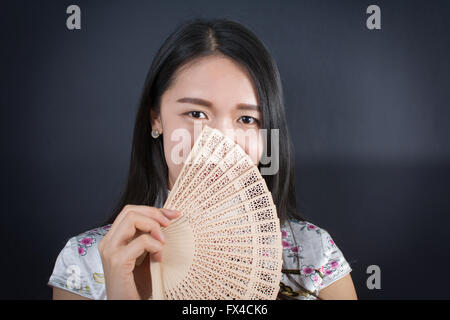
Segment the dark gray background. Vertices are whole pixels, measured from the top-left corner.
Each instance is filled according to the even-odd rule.
[[[3,298],[48,299],[52,290],[46,286],[57,256],[68,238],[87,230],[109,216],[123,186],[128,169],[132,132],[138,101],[149,66],[159,46],[178,23],[192,17],[226,17],[241,22],[254,31],[267,46],[278,63],[284,87],[289,128],[295,145],[297,192],[304,215],[330,233],[353,268],[352,276],[360,299],[449,298],[449,266],[450,186],[449,99],[450,9],[447,1],[106,1],[3,1],[0,10],[1,51],[2,209],[1,221]],[[82,12],[82,30],[70,32],[66,27],[66,8],[71,4],[80,5]],[[381,7],[382,30],[366,29],[366,7],[374,3]],[[381,267],[381,290],[367,290],[367,267],[374,264]]]

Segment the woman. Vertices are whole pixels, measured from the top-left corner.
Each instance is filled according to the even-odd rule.
[[[279,298],[310,299],[356,299],[356,294],[350,274],[351,268],[327,231],[309,222],[300,216],[296,209],[293,166],[290,141],[286,124],[281,82],[276,64],[260,40],[250,31],[240,24],[226,19],[208,20],[197,19],[183,24],[172,33],[157,53],[147,76],[135,125],[128,182],[117,208],[105,226],[89,230],[70,239],[58,257],[53,273],[48,284],[53,286],[53,299],[148,299],[151,295],[151,280],[148,252],[160,261],[164,241],[160,228],[166,226],[181,213],[160,209],[181,170],[182,163],[174,161],[173,152],[177,146],[173,138],[175,131],[182,129],[193,135],[194,123],[206,124],[230,135],[240,130],[279,129],[279,164],[276,173],[263,176],[273,197],[282,226],[283,240],[283,273]],[[262,149],[261,136],[257,135],[249,141],[239,142],[260,169],[266,166],[261,163]],[[269,142],[272,130],[267,130]]]

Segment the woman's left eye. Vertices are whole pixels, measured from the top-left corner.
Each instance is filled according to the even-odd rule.
[[[253,124],[258,122],[258,120],[253,117],[249,116],[242,116],[240,119],[243,123],[248,124]]]

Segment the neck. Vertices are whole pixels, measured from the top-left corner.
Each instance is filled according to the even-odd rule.
[[[175,182],[173,178],[169,175],[168,184],[168,190],[171,191]]]

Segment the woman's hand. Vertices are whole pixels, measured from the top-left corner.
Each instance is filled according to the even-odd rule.
[[[99,243],[98,247],[102,262],[105,279],[106,293],[108,299],[149,299],[151,292],[150,255],[146,253],[152,254],[156,261],[161,261],[162,257],[161,252],[162,248],[165,243],[161,229],[161,227],[167,227],[171,223],[171,219],[177,218],[180,214],[178,211],[174,211],[147,206],[139,205],[126,205],[116,218],[109,231]]]

